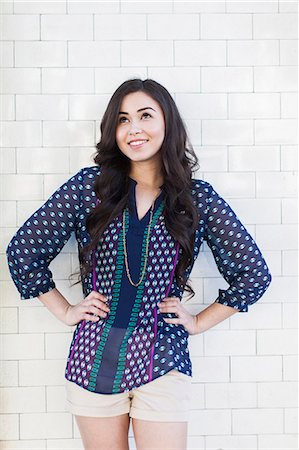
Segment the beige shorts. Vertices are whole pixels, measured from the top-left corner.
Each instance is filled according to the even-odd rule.
[[[189,414],[191,398],[191,377],[174,369],[164,375],[148,383],[130,391],[114,394],[102,394],[91,392],[65,379],[66,393],[66,407],[68,411],[75,415],[95,417],[109,417],[129,413],[129,417],[140,419],[154,421],[176,422],[189,421]]]

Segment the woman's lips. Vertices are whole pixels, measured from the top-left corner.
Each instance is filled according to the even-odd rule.
[[[131,148],[135,149],[139,149],[140,148],[149,141],[147,140],[141,140],[137,141],[134,141],[129,144]]]

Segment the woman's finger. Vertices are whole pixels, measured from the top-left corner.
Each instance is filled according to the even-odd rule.
[[[107,312],[111,310],[110,309],[103,301],[95,299],[88,299],[84,304],[88,306],[94,306],[102,310]]]
[[[110,309],[103,301],[96,299],[92,298],[88,299],[86,298],[81,302],[81,306],[82,304],[85,306],[94,306],[104,311],[109,312],[110,310]]]
[[[109,312],[110,310],[110,308],[106,304],[99,300],[94,300],[93,303],[95,306],[103,310],[104,311]]]
[[[100,319],[99,316],[94,316],[90,314],[84,314],[83,317],[84,320],[89,321],[96,322]]]
[[[106,317],[107,315],[108,314],[104,311],[96,307],[91,305],[90,307],[89,305],[87,312],[94,313],[92,314],[98,315],[102,317]]]
[[[181,302],[179,298],[175,297],[168,297],[165,299],[161,301],[164,302],[170,302],[176,304],[180,304]]]
[[[163,300],[162,301],[157,303],[158,306],[163,305],[173,305],[171,306],[175,305],[176,306],[180,304],[180,300],[176,298],[167,298]]]
[[[92,298],[101,300],[105,302],[109,301],[108,300],[108,298],[102,294],[96,291],[91,291],[89,295],[85,298],[88,299],[92,299]]]
[[[162,319],[168,323],[173,324],[181,324],[180,321],[180,319],[178,318],[164,318]]]
[[[159,308],[159,311],[165,313],[177,313],[179,312],[177,308],[176,307],[172,307],[168,306],[170,307]]]

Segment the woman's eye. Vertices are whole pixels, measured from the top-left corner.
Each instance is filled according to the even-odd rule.
[[[126,120],[128,120],[128,118],[123,116],[124,117],[120,117],[119,119],[119,123],[125,123]],[[144,112],[141,117],[141,118],[144,117],[152,117],[149,113],[145,112]]]

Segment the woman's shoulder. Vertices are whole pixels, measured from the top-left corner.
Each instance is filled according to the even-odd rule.
[[[82,175],[86,176],[93,177],[97,176],[100,172],[100,167],[98,165],[95,165],[91,166],[87,166],[83,167],[80,171],[82,174]]]
[[[211,184],[208,182],[202,179],[197,178],[193,178],[192,181],[192,193],[195,194],[200,192],[205,193],[210,193],[213,188]]]
[[[100,168],[97,164],[92,166],[84,166],[73,175],[70,180],[78,185],[79,189],[83,189],[85,188],[90,189],[96,176],[100,173]]]

